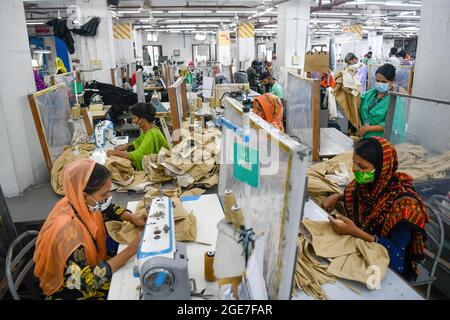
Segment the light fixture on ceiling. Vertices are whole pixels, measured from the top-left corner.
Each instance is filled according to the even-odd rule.
[[[261,11],[257,13],[252,15],[253,16],[248,17],[248,19],[250,19],[264,15],[268,13],[269,13],[275,9],[272,7],[268,7],[270,8],[267,8],[263,11]]]
[[[26,22],[26,25],[43,25],[46,23],[43,21],[39,22]]]
[[[200,33],[196,33],[195,36],[195,40],[200,41],[202,41],[206,40],[206,34]]]
[[[181,14],[192,13],[192,14],[196,13],[194,14],[199,14],[212,13],[212,11],[208,10],[194,10],[190,11],[168,11],[168,13]]]

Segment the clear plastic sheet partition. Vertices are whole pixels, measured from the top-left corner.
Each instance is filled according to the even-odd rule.
[[[409,174],[413,177],[415,183],[441,179],[446,179],[450,184],[450,104],[440,103],[419,99],[412,96],[397,96],[394,117],[392,124],[391,134],[388,138],[396,147],[399,159],[399,171],[405,172]]]
[[[299,77],[289,73],[288,76],[288,82],[286,106],[286,117],[287,121],[286,126],[286,132],[289,136],[294,137],[312,148],[313,146],[313,108],[312,103],[313,81],[309,79]]]
[[[265,238],[264,275],[269,299],[278,299],[280,292],[280,280],[283,276],[284,264],[290,261],[286,256],[285,252],[288,240],[286,232],[287,224],[296,222],[295,215],[300,221],[302,196],[300,190],[297,199],[299,208],[292,213],[291,219],[286,219],[286,212],[289,212],[288,199],[288,194],[293,188],[291,184],[293,179],[301,180],[303,175],[299,172],[294,172],[293,168],[299,165],[298,153],[289,148],[278,143],[268,132],[279,131],[266,123],[253,113],[250,114],[251,130],[250,147],[259,150],[259,186],[255,188],[235,178],[233,174],[234,143],[243,143],[240,135],[235,134],[233,130],[223,127],[222,149],[219,184],[219,197],[223,204],[223,191],[230,189],[235,193],[238,204],[243,210],[246,229],[253,228],[256,236]],[[228,97],[225,101],[224,118],[242,128],[243,122],[241,109],[231,105],[228,101],[236,101]],[[298,222],[296,231],[290,240],[296,243],[298,228]],[[298,144],[284,134],[281,140],[291,140],[294,144]],[[292,266],[295,258],[295,249],[292,257]],[[306,163],[304,171],[306,172]]]
[[[295,74],[299,74],[300,70],[300,69],[295,68],[291,68],[283,66],[280,66],[278,72],[278,78],[276,78],[277,82],[280,84],[283,89],[284,92],[287,92],[288,88],[288,76],[289,72],[291,72]]]
[[[412,76],[413,68],[412,66],[395,66],[396,70],[396,75],[395,82],[398,86],[402,88],[408,92],[411,92],[411,82],[410,80]],[[374,88],[376,83],[376,73],[377,69],[383,65],[381,64],[370,64],[368,67],[368,90]]]
[[[70,108],[68,99],[66,93],[66,85],[61,83],[62,84],[57,85],[36,93],[33,95],[43,128],[52,162],[62,153],[65,147],[71,144],[73,133],[73,127],[69,124],[70,114]]]
[[[54,76],[55,85],[60,85],[58,84],[64,83],[66,87],[66,95],[67,95],[70,107],[74,106],[76,102],[76,97],[74,93],[72,91],[72,87],[74,84],[76,80],[76,76],[77,75],[72,72],[70,73],[60,74]]]
[[[115,84],[117,87],[121,87],[123,86],[122,75],[122,69],[120,67],[116,67],[115,69],[114,67],[114,72]]]

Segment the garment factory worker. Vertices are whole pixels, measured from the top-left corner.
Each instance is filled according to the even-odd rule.
[[[153,124],[156,114],[156,110],[152,103],[138,103],[130,108],[133,123],[139,125],[142,132],[140,136],[136,140],[129,144],[122,145],[114,150],[107,150],[107,157],[116,156],[128,159],[130,159],[135,169],[141,171],[143,170],[142,162],[144,155],[157,154],[162,147],[170,149],[167,141],[157,126]]]
[[[398,48],[394,47],[393,46],[390,50],[388,61],[392,64],[395,65],[400,65],[400,61],[397,55],[398,53]]]
[[[55,60],[56,70],[56,74],[60,74],[67,73],[67,70],[62,59],[58,57],[56,57]]]
[[[330,196],[323,201],[322,205],[329,213],[334,209],[338,201],[343,201],[345,210],[346,216],[338,214],[329,217],[332,228],[335,232],[342,235],[351,235],[369,242],[377,242],[385,247],[390,257],[390,268],[409,280],[417,278],[417,262],[423,259],[425,236],[425,225],[429,220],[425,205],[413,187],[413,181],[412,177],[404,173],[397,172],[398,160],[395,148],[388,140],[377,137],[360,140],[355,144],[353,156],[353,171],[356,177],[346,188],[343,194],[335,194]]]
[[[141,65],[137,65],[136,67],[136,71],[134,72],[133,73],[130,79],[130,85],[133,87],[136,83],[136,73],[138,70],[142,70],[143,73],[143,67]]]
[[[282,121],[283,113],[283,106],[281,100],[276,96],[269,93],[266,93],[260,96],[254,98],[254,112],[260,117],[277,128],[284,133],[284,129]]]
[[[362,63],[359,63],[358,59],[354,53],[350,52],[345,56],[344,60],[347,65],[347,68],[351,66],[357,70],[358,70],[357,76],[360,81],[362,85],[362,92],[366,92],[366,85],[367,81],[368,69],[366,65]]]
[[[362,125],[356,133],[357,136],[365,138],[376,136],[383,137],[384,133],[386,117],[389,105],[389,91],[397,90],[401,92],[405,92],[405,90],[394,85],[396,74],[396,70],[394,66],[390,64],[385,64],[376,70],[376,81],[375,88],[369,90],[361,95],[360,116]],[[399,97],[397,100],[392,131],[392,135],[389,140],[395,144],[404,141],[406,128],[406,118],[403,100]]]
[[[366,54],[365,54],[362,60],[362,64],[363,63],[366,65],[368,65],[372,63],[372,55],[373,55],[372,51],[370,51]]]
[[[248,77],[248,80],[250,88],[251,89],[255,91],[257,90],[257,87],[256,80],[258,80],[259,76],[258,77],[259,71],[259,65],[257,60],[253,60],[251,65],[247,70],[246,72]]]
[[[120,268],[131,258],[136,254],[140,238],[139,236],[123,251],[108,259],[108,237],[104,221],[108,220],[129,221],[142,228],[146,223],[144,218],[137,218],[126,209],[111,204],[112,200],[110,192],[111,184],[110,174],[107,168],[89,159],[79,159],[66,166],[62,174],[64,191],[66,196],[57,203],[47,218],[38,236],[34,255],[35,267],[34,274],[39,280],[39,284],[48,299],[105,299],[110,285],[112,274]]]
[[[284,98],[283,94],[283,90],[281,86],[273,77],[269,72],[264,72],[261,76],[261,83],[268,86],[269,88],[269,93],[274,95],[280,98],[280,99]]]

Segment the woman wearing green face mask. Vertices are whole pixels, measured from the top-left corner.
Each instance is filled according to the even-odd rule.
[[[369,90],[361,95],[360,114],[361,126],[356,133],[357,136],[364,138],[375,136],[383,137],[386,117],[389,105],[389,91],[393,91],[396,72],[396,70],[394,66],[390,64],[385,64],[376,70],[376,83],[374,88]],[[393,127],[394,136],[390,140],[394,139],[393,143],[399,143],[403,141],[405,134],[405,124],[406,124],[404,108],[402,99],[400,97],[397,101]],[[407,93],[403,88],[399,88],[400,93]]]
[[[398,162],[396,151],[392,144],[383,138],[376,137],[361,140],[355,145],[353,157],[355,178],[346,188],[343,195],[338,194],[329,196],[321,205],[330,212],[334,209],[338,201],[343,201],[346,216],[338,215],[329,218],[331,225],[336,234],[349,235],[371,242],[376,241],[386,248],[390,257],[389,267],[408,279],[417,278],[417,262],[423,258],[423,253],[425,237],[425,225],[429,220],[424,204],[414,189],[412,178],[406,174],[397,172]]]
[[[132,123],[139,125],[143,132],[136,140],[129,144],[122,145],[114,150],[107,150],[107,156],[118,156],[126,159],[130,159],[135,169],[141,171],[143,170],[142,162],[144,155],[157,154],[162,147],[169,149],[171,149],[166,139],[157,126],[153,124],[156,114],[156,108],[150,103],[138,103],[130,108]]]

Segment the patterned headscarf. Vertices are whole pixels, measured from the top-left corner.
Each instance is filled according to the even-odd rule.
[[[284,133],[284,127],[282,122],[283,114],[283,106],[281,100],[277,96],[267,93],[259,96],[254,99],[254,112],[269,123],[270,123]],[[257,105],[258,101],[261,106],[263,112],[258,111]]]
[[[365,184],[358,185],[354,180],[348,185],[344,192],[345,198],[345,205],[348,216],[363,230],[371,234],[376,234],[387,237],[392,229],[400,222],[408,224],[413,230],[412,241],[408,249],[407,257],[409,261],[409,265],[405,265],[412,273],[413,278],[417,276],[417,267],[416,262],[423,259],[425,235],[425,224],[430,220],[424,204],[415,190],[414,191],[412,177],[404,173],[397,172],[398,164],[398,160],[396,151],[393,145],[388,141],[379,137],[373,137],[369,139],[376,139],[382,150],[382,167],[378,177],[371,187]]]

